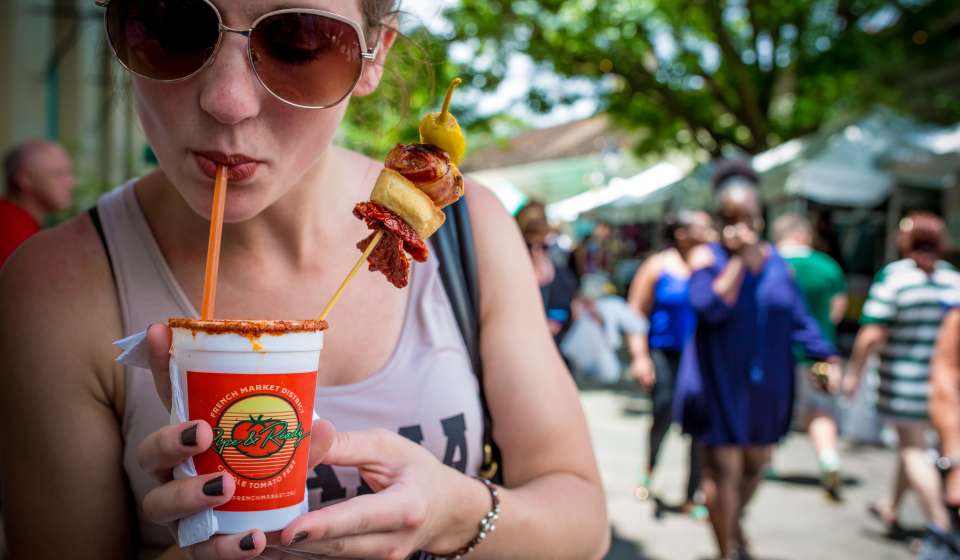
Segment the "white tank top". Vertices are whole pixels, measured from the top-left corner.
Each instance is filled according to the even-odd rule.
[[[384,368],[356,384],[317,388],[315,411],[342,431],[382,428],[395,431],[430,450],[440,461],[472,476],[480,469],[483,423],[476,377],[440,277],[437,259],[431,255],[426,263],[413,265],[408,306],[397,346]],[[171,317],[195,317],[199,316],[177,282],[163,256],[138,203],[132,181],[105,195],[98,202],[98,209],[116,283],[125,336],[141,331],[154,322],[164,322]],[[167,529],[143,519],[142,498],[159,483],[138,466],[135,449],[146,436],[166,424],[169,417],[156,392],[150,371],[126,366],[124,415],[121,422],[124,441],[123,462],[137,506],[141,535],[140,548],[166,548],[174,543]],[[370,492],[354,468],[319,466],[308,477],[310,508],[315,509],[331,502]]]

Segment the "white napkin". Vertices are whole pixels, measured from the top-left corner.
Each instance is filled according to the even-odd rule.
[[[180,547],[184,548],[208,540],[218,529],[218,521],[211,508],[180,520],[178,527],[178,538]],[[149,369],[149,349],[146,337],[146,330],[114,342],[122,351],[116,361],[124,365]],[[172,393],[170,424],[179,424],[187,421],[185,392],[181,385],[179,371],[176,363],[172,359],[169,364]],[[174,469],[174,478],[179,479],[198,476],[192,458],[189,458]]]

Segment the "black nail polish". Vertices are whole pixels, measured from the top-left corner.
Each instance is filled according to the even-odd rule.
[[[207,496],[223,496],[223,475],[205,482],[202,488],[203,493]]]
[[[309,536],[307,532],[301,531],[296,534],[290,542],[288,546],[292,546],[306,540]]]
[[[239,548],[244,551],[255,550],[256,546],[253,533],[250,533],[242,538],[239,544]]]
[[[191,447],[197,445],[197,436],[198,424],[194,424],[181,432],[180,437],[181,445]]]

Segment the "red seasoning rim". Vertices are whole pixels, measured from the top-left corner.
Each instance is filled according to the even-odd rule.
[[[280,335],[292,333],[303,333],[325,331],[328,327],[327,321],[317,320],[303,320],[299,321],[277,320],[205,320],[182,318],[172,318],[167,321],[170,328],[180,328],[190,330],[195,334],[201,332],[208,334],[235,334],[246,337],[258,337],[266,335]]]

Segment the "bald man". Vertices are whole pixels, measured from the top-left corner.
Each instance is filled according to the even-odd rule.
[[[48,214],[68,208],[72,201],[72,192],[76,185],[71,157],[59,144],[44,140],[31,140],[15,147],[8,152],[4,160],[6,179],[6,198],[0,200],[0,267],[20,244],[39,231],[42,222]]]

